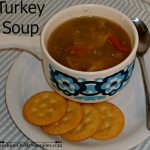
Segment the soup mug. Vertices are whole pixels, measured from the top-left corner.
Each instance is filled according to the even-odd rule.
[[[86,4],[78,5],[72,6],[63,10],[59,12],[51,18],[48,21],[43,28],[42,32],[40,36],[29,37],[25,36],[14,36],[1,34],[0,48],[19,48],[24,49],[38,57],[42,62],[45,75],[47,81],[54,91],[55,91],[64,97],[71,100],[79,102],[88,103],[92,103],[104,101],[112,98],[121,92],[128,83],[131,77],[134,67],[135,60],[138,43],[138,34],[136,29],[134,25],[130,19],[125,15],[117,10],[106,6],[100,5]],[[102,71],[88,72],[74,70],[66,67],[62,65],[53,59],[50,55],[47,50],[47,42],[49,37],[56,27],[62,23],[73,18],[82,16],[96,16],[105,18],[113,21],[120,25],[128,34],[131,40],[132,46],[132,50],[130,54],[124,61],[117,65],[111,68]]]

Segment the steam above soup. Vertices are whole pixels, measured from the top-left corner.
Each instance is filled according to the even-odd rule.
[[[50,36],[48,40],[47,47],[49,53],[56,61],[65,66],[72,69],[82,71],[88,71],[88,72],[104,70],[115,66],[121,62],[126,59],[126,57],[131,53],[132,47],[130,39],[128,35],[122,27],[115,23],[111,21],[104,18],[96,17],[78,17],[65,22],[56,28]]]

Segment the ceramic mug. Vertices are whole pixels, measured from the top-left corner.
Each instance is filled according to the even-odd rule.
[[[63,10],[59,12],[51,18],[48,21],[43,28],[42,32],[40,36],[28,37],[7,35],[1,34],[0,37],[0,48],[19,48],[24,49],[38,57],[42,62],[45,75],[47,81],[54,91],[55,91],[64,97],[71,100],[79,102],[88,103],[92,103],[104,101],[114,97],[127,85],[131,77],[133,69],[134,69],[134,65],[138,43],[138,34],[136,29],[134,25],[130,19],[122,13],[112,8],[106,6],[100,5],[86,4],[78,5],[72,6]],[[46,47],[48,39],[51,34],[57,26],[64,22],[68,20],[77,17],[81,16],[96,16],[103,17],[107,19],[111,20],[123,27],[128,34],[131,40],[133,47],[132,51],[128,57],[122,62],[114,67],[102,71],[88,72],[79,71],[68,68],[60,64],[52,58],[48,52]]]

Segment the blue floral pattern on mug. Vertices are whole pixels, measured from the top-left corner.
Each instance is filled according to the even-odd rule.
[[[101,85],[100,86],[99,90],[101,90],[102,94],[105,95],[110,95],[110,96],[115,94],[120,88],[121,87],[122,87],[124,79],[125,79],[125,74],[122,73],[122,72],[118,72],[120,73],[117,73],[111,76],[104,78],[104,79]]]
[[[57,70],[51,65],[49,65],[50,71],[50,79],[52,82],[52,86],[58,90],[62,91],[66,96],[73,96],[77,99],[82,100],[92,100],[103,99],[107,96],[112,96],[116,93],[120,91],[122,88],[126,86],[130,78],[134,67],[135,61],[135,59],[131,64],[127,65],[124,70],[122,70],[110,76],[103,78],[97,78],[93,80],[95,81],[89,81],[85,78],[76,78],[69,75],[61,72]]]
[[[77,95],[75,94],[76,92],[77,91],[78,91],[80,87],[79,86],[79,85],[74,82],[72,78],[68,76],[67,78],[67,76],[62,74],[59,74],[54,76],[55,80],[56,82],[57,80],[57,87],[65,93],[63,94],[70,95]]]
[[[50,71],[50,77],[52,78],[50,78],[53,83],[52,85],[55,89],[56,87],[60,90],[66,95],[69,96],[74,95],[78,95],[79,93],[79,91],[80,87],[78,82],[77,79],[72,77],[68,75],[63,73],[56,70],[55,69],[52,65],[49,65]]]

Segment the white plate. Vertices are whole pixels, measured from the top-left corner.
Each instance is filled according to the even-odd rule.
[[[109,150],[107,149],[115,150],[119,150],[128,149],[136,145],[142,141],[150,135],[150,132],[146,129],[145,99],[140,69],[138,61],[136,59],[135,69],[132,77],[129,84],[123,92],[115,98],[110,101],[118,106],[123,112],[125,116],[125,127],[121,134],[112,140],[108,140],[98,141],[91,139],[81,142],[74,143],[63,140],[60,136],[50,136],[42,132],[40,128],[35,126],[31,125],[25,121],[22,115],[22,108],[25,102],[31,95],[43,90],[51,90],[46,81],[44,75],[41,62],[33,56],[27,53],[23,52],[17,59],[10,71],[7,82],[6,87],[6,102],[11,116],[15,123],[22,132],[30,139],[35,143],[40,142],[47,142],[62,141],[62,148],[60,149],[67,150],[85,150],[83,149],[90,150]],[[147,54],[147,60],[150,59],[150,54]],[[150,74],[150,66],[148,66],[148,71]],[[58,149],[56,148],[49,147],[49,149]]]

